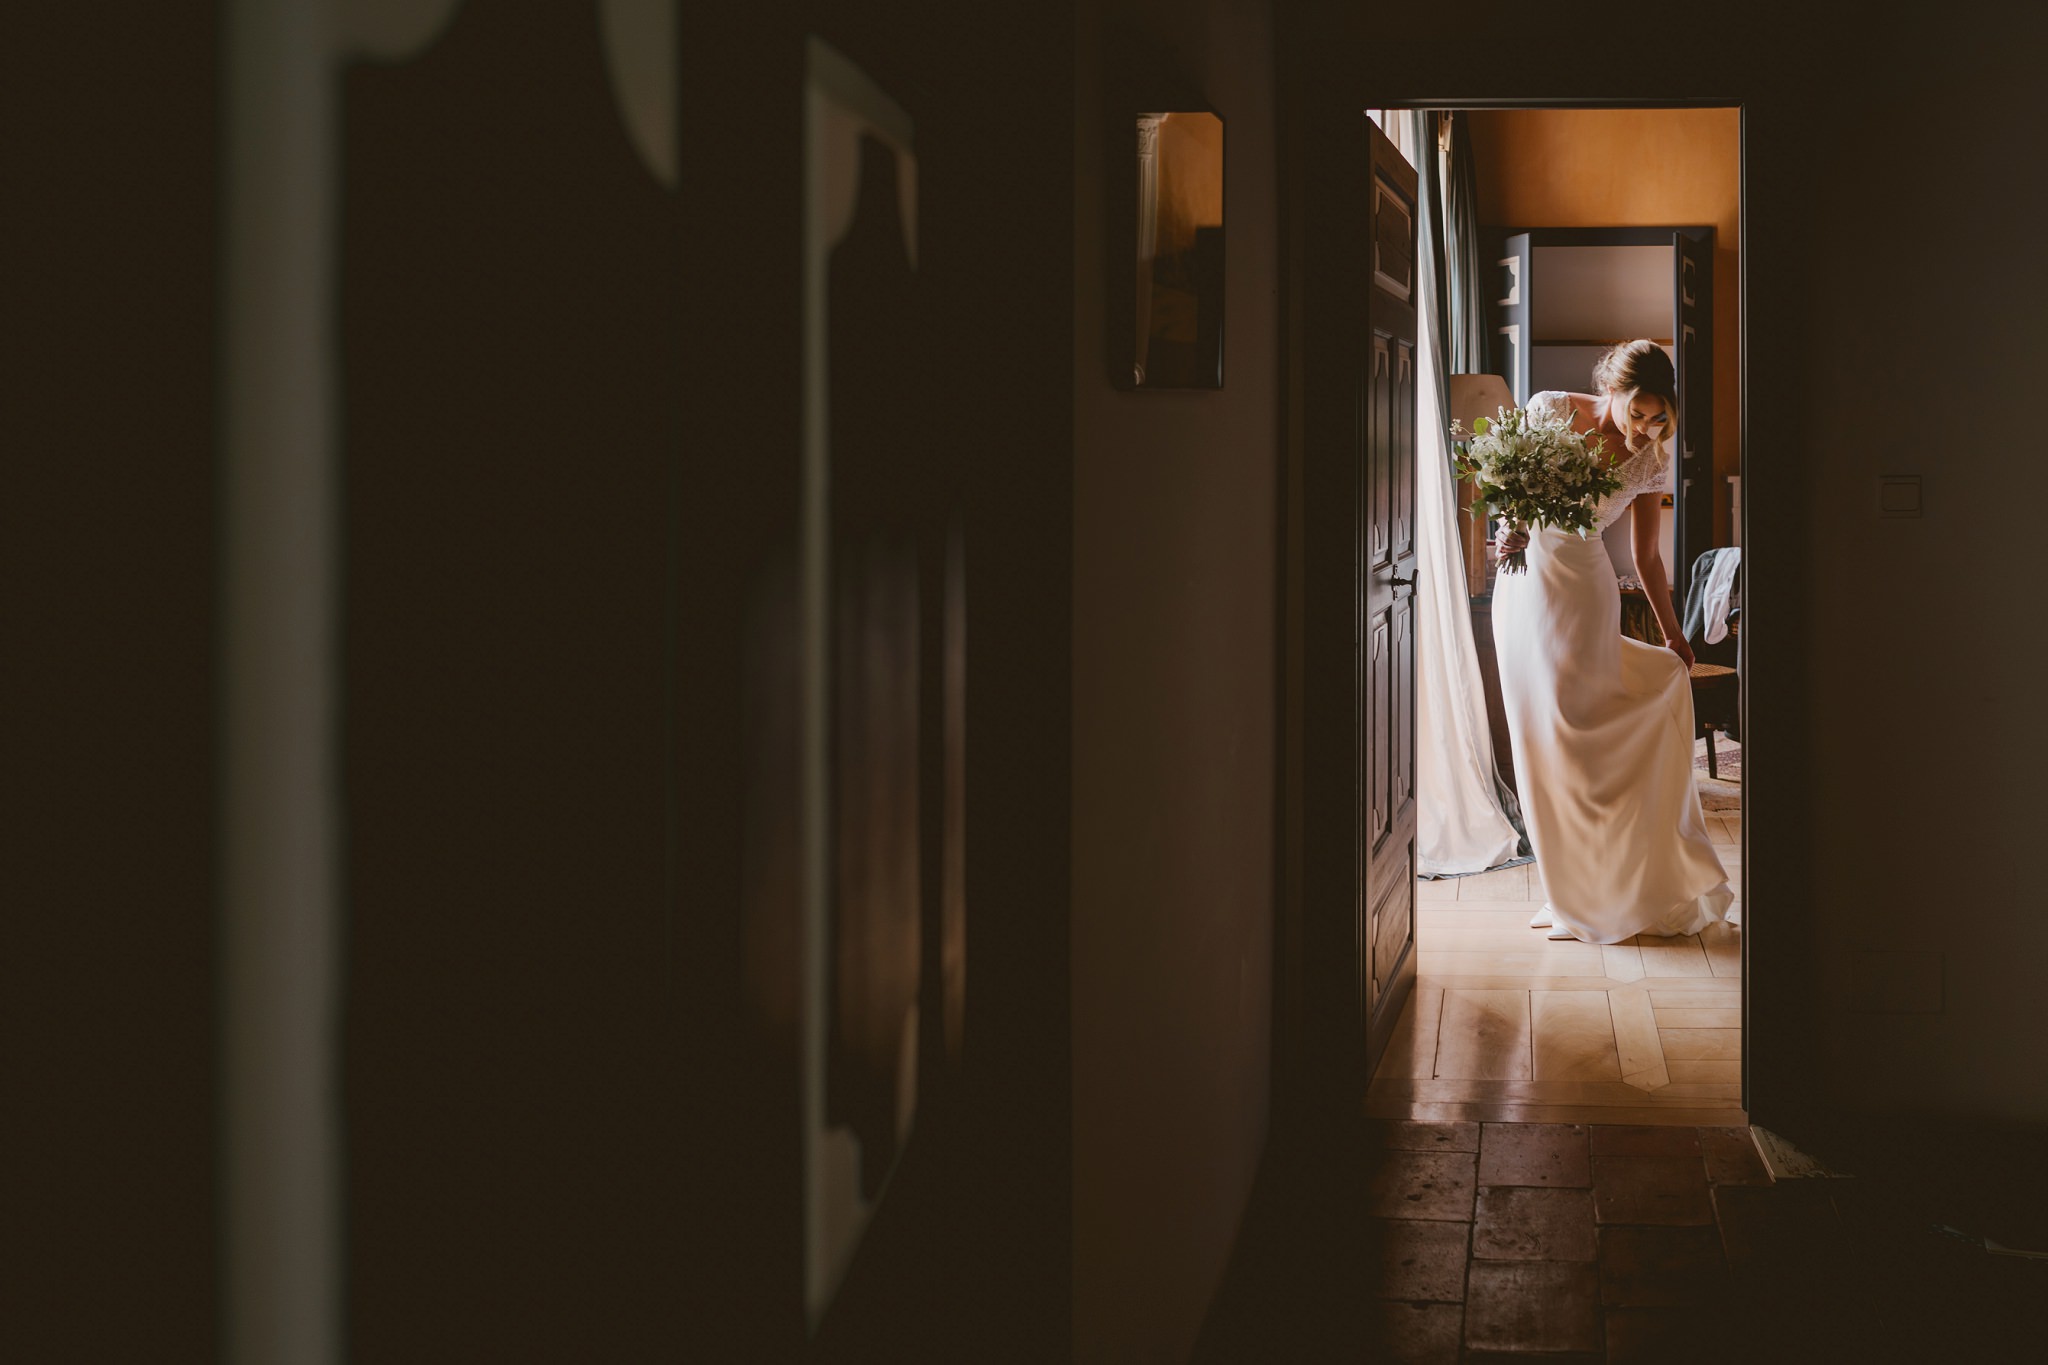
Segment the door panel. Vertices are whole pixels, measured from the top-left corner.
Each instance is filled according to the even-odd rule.
[[[1381,1003],[1396,975],[1408,971],[1412,963],[1411,947],[1413,935],[1413,897],[1399,878],[1391,878],[1375,899],[1367,930],[1372,975],[1367,982],[1367,1017],[1377,1017],[1381,1012]]]
[[[1371,371],[1367,388],[1366,434],[1368,504],[1364,513],[1369,551],[1367,563],[1374,568],[1384,567],[1390,557],[1393,490],[1392,468],[1387,462],[1371,460],[1369,452],[1385,448],[1391,441],[1394,369],[1387,338],[1376,333],[1371,338]]]
[[[1414,458],[1416,410],[1415,394],[1416,374],[1414,346],[1403,344],[1396,352],[1390,408],[1394,448],[1408,452],[1407,457],[1394,462],[1391,468],[1392,494],[1390,506],[1392,551],[1397,559],[1411,557],[1415,552],[1414,529],[1415,525],[1416,479]]]
[[[1367,774],[1364,837],[1368,860],[1374,856],[1389,832],[1392,809],[1390,798],[1390,767],[1392,712],[1387,703],[1392,693],[1392,660],[1390,611],[1382,610],[1373,617],[1369,633],[1364,675],[1365,693],[1365,770]]]
[[[1405,718],[1405,723],[1393,725],[1390,783],[1390,810],[1399,811],[1412,808],[1414,793],[1416,662],[1413,594],[1405,594],[1398,599],[1392,614],[1392,663],[1394,698],[1393,715]]]

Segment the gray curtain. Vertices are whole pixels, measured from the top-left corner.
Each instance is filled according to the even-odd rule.
[[[1418,176],[1418,273],[1421,296],[1438,299],[1440,306],[1433,311],[1437,325],[1433,339],[1437,356],[1443,358],[1431,377],[1436,386],[1439,412],[1449,411],[1448,374],[1465,372],[1461,353],[1454,347],[1450,308],[1440,305],[1454,298],[1447,275],[1445,191],[1438,152],[1440,122],[1447,116],[1437,111],[1412,111],[1405,116],[1410,120],[1410,146],[1415,149],[1414,161]],[[1430,309],[1419,312],[1419,325],[1429,319]]]
[[[1438,300],[1436,342],[1437,355],[1446,358],[1437,375],[1441,410],[1448,410],[1448,375],[1486,373],[1489,369],[1489,332],[1480,259],[1480,234],[1476,204],[1476,171],[1465,118],[1452,111],[1415,111],[1410,113],[1410,145],[1417,149],[1419,215],[1418,244],[1420,286]],[[1446,155],[1437,155],[1440,138],[1449,144]]]
[[[1446,353],[1453,373],[1476,374],[1490,371],[1491,349],[1484,293],[1486,278],[1480,261],[1480,237],[1476,195],[1476,170],[1466,117],[1455,112],[1438,115],[1448,122],[1447,168],[1442,178],[1443,219],[1448,261],[1444,312],[1448,333]]]

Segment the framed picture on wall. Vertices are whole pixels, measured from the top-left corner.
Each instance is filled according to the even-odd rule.
[[[1224,203],[1224,124],[1213,111],[1195,109],[1139,113],[1130,126],[1135,135],[1131,169],[1133,224],[1127,289],[1113,284],[1112,292],[1124,294],[1130,326],[1117,328],[1112,371],[1128,374],[1128,387],[1139,389],[1221,388],[1223,380],[1225,248]]]

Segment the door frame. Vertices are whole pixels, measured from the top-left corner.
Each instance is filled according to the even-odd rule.
[[[1340,93],[1356,83],[1338,71],[1332,51],[1292,53],[1300,80],[1284,81],[1279,174],[1282,195],[1284,369],[1289,409],[1280,485],[1280,894],[1275,928],[1274,1102],[1276,1123],[1284,1128],[1362,1101],[1362,1093],[1352,1093],[1340,1049],[1317,1035],[1311,946],[1329,938],[1320,918],[1333,911],[1311,894],[1323,872],[1309,864],[1314,849],[1304,837],[1307,691],[1304,684],[1305,635],[1302,578],[1306,563],[1303,495],[1303,411],[1316,376],[1305,360],[1310,338],[1304,324],[1309,247],[1329,229],[1329,195],[1313,192],[1330,182],[1316,174],[1319,122],[1345,116],[1364,120],[1366,109],[1531,110],[1732,108],[1738,112],[1738,239],[1741,244],[1734,283],[1739,363],[1717,382],[1734,384],[1738,396],[1739,474],[1745,494],[1736,510],[1738,543],[1750,545],[1754,452],[1750,382],[1752,249],[1750,103],[1738,98],[1501,97],[1448,91],[1440,98],[1359,99],[1354,110]],[[1773,849],[1772,866],[1784,855],[1765,828],[1748,820],[1751,792],[1757,789],[1758,769],[1746,754],[1739,896],[1743,908],[1741,1103],[1751,1122],[1785,1130],[1808,1121],[1815,1113],[1811,1100],[1801,1098],[1798,1078],[1812,1037],[1811,1004],[1799,998],[1804,920],[1783,918],[1783,955],[1759,992],[1753,934],[1755,894],[1752,845]],[[1773,694],[1797,686],[1801,660],[1796,647],[1758,652],[1753,638],[1745,643],[1739,681],[1740,726],[1745,738],[1753,734],[1750,700],[1759,681],[1768,680]],[[1769,576],[1758,593],[1756,578],[1745,574],[1745,606],[1766,608],[1800,587],[1796,572],[1773,592]],[[1778,926],[1782,917],[1796,916],[1793,898],[1766,899],[1765,923]]]

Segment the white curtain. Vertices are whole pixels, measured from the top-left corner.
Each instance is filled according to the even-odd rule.
[[[1515,861],[1520,855],[1521,838],[1500,804],[1483,685],[1474,644],[1456,520],[1458,513],[1449,461],[1448,422],[1441,408],[1443,358],[1438,353],[1440,283],[1435,270],[1418,271],[1422,281],[1418,355],[1416,636],[1418,649],[1417,729],[1418,872],[1426,876],[1463,875]],[[1413,125],[1420,119],[1394,118],[1396,144],[1412,164],[1439,154],[1433,138],[1419,146]],[[1441,175],[1420,177],[1426,188],[1441,183]],[[1424,207],[1442,224],[1440,204]]]

